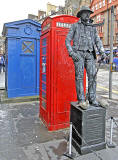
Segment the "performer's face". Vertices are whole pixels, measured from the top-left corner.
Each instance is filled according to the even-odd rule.
[[[90,12],[88,11],[83,11],[81,14],[81,19],[85,21],[88,21],[90,16]]]

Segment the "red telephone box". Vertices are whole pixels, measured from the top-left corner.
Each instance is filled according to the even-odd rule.
[[[43,22],[42,27],[42,31],[40,45],[41,43],[40,50],[40,117],[44,123],[50,131],[65,128],[69,126],[70,116],[70,102],[72,101],[76,101],[77,99],[75,84],[75,71],[73,62],[71,58],[70,58],[65,45],[65,39],[70,27],[72,23],[78,22],[78,18],[72,16],[64,15],[60,15],[62,16],[58,16],[51,18],[49,17]],[[84,74],[84,90],[86,90],[86,74]]]

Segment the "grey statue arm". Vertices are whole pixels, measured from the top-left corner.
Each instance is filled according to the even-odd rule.
[[[71,40],[73,39],[75,28],[73,23],[67,35],[65,42],[66,46],[70,56],[72,55],[73,50],[71,44]]]
[[[97,48],[101,55],[104,54],[104,48],[101,40],[100,39],[100,38],[97,32],[96,28],[94,28],[95,30],[95,44]]]

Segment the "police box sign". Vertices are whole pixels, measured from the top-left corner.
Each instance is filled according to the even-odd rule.
[[[72,24],[66,23],[57,22],[56,25],[58,27],[70,28]]]

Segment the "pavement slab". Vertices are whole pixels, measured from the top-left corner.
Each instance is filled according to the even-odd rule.
[[[13,147],[15,148],[8,148],[10,149],[2,152],[0,152],[0,160],[29,160],[27,157],[27,156],[24,152],[22,148],[17,148]]]

